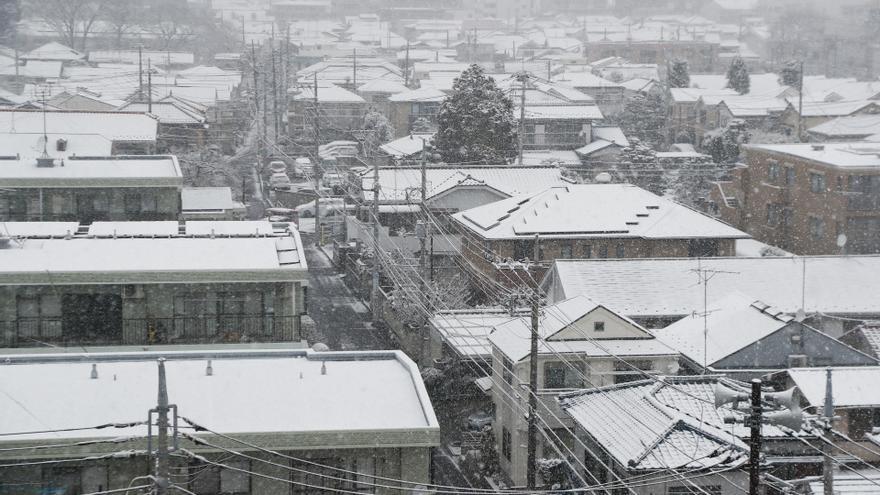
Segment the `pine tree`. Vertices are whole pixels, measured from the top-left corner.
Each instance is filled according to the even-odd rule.
[[[626,136],[633,136],[653,147],[659,147],[664,141],[664,135],[667,115],[665,102],[662,96],[654,94],[645,95],[637,94],[627,100],[624,110],[620,117],[619,124]]]
[[[483,69],[476,65],[472,65],[455,80],[452,93],[441,105],[438,117],[438,131],[434,140],[434,146],[441,155],[442,159],[448,162],[487,162],[502,163],[516,154],[517,144],[516,123],[513,116],[513,102],[496,85],[493,79],[485,75]]]
[[[739,158],[741,145],[748,142],[749,138],[744,122],[737,120],[733,120],[725,127],[721,129],[709,132],[704,136],[702,148],[704,152],[712,157],[715,162],[720,163],[731,163],[736,162]]]
[[[668,83],[670,88],[685,88],[690,87],[690,76],[687,61],[681,60],[677,60],[673,62],[668,75]]]
[[[780,82],[784,85],[795,88],[799,90],[801,82],[801,64],[797,61],[793,60],[785,63],[785,64],[780,71]]]
[[[735,57],[732,61],[727,73],[727,87],[733,89],[741,94],[747,94],[750,90],[750,77],[747,66],[741,57]]]
[[[647,146],[637,138],[631,138],[629,146],[621,150],[618,170],[623,180],[657,194],[663,194],[666,188],[663,171],[657,160],[656,153],[651,147]]]

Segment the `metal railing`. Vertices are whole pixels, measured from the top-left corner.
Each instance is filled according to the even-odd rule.
[[[271,315],[221,315],[179,316],[164,318],[125,318],[115,324],[97,320],[91,325],[86,322],[67,320],[63,318],[20,318],[16,320],[0,322],[0,347],[30,347],[44,345],[139,345],[162,344],[197,344],[255,342],[288,342],[299,340],[299,316],[279,316]]]

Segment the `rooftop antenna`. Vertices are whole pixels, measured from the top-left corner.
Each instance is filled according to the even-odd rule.
[[[698,268],[689,270],[698,274],[699,278],[698,284],[703,284],[703,310],[702,314],[703,320],[703,367],[702,374],[706,374],[708,366],[708,354],[707,350],[708,338],[708,284],[711,279],[720,274],[738,274],[739,272],[726,271],[704,268],[702,268],[700,259],[698,257]]]

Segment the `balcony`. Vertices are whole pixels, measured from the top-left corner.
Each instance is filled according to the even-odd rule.
[[[299,316],[249,315],[207,315],[203,316],[182,316],[163,318],[122,319],[120,323],[115,325],[104,322],[90,329],[79,322],[75,324],[62,318],[22,318],[12,321],[0,322],[0,347],[31,347],[47,345],[51,346],[189,344],[237,343],[248,342],[291,342],[299,339]]]

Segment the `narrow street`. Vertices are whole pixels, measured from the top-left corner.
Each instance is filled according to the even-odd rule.
[[[341,274],[337,273],[329,258],[314,246],[313,234],[303,233],[303,243],[306,247],[306,257],[309,268],[309,314],[316,322],[316,331],[307,337],[310,343],[322,342],[328,345],[331,350],[378,350],[392,348],[384,331],[373,329],[369,310],[349,289],[345,284]]]

